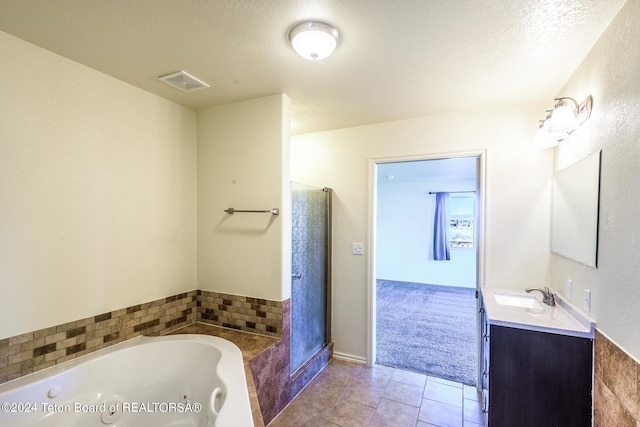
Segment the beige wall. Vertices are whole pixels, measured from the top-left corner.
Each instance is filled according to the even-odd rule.
[[[200,288],[219,292],[282,301],[290,296],[290,240],[289,125],[290,100],[284,95],[276,95],[246,102],[194,112],[6,34],[0,32],[0,50],[9,59],[0,69],[0,214],[0,292],[3,298],[0,313],[0,339]],[[235,215],[232,219],[221,211],[231,206],[248,209],[280,208],[281,215]],[[201,259],[198,271],[198,241]]]
[[[289,241],[288,140],[289,99],[279,95],[203,111],[196,113],[0,32],[0,50],[7,59],[0,68],[0,156],[0,338],[152,300],[196,288],[283,301],[289,297],[290,254]],[[603,149],[599,269],[591,269],[549,253],[550,182],[553,166],[551,151],[530,151],[535,127],[551,100],[525,105],[440,115],[292,137],[291,178],[296,181],[334,188],[334,337],[337,353],[358,358],[366,357],[369,258],[350,255],[351,242],[365,242],[366,254],[370,254],[370,159],[411,156],[435,156],[486,150],[485,286],[518,289],[550,283],[562,293],[567,279],[574,281],[573,302],[580,307],[584,288],[593,291],[592,315],[603,332],[638,360],[640,353],[637,280],[640,243],[637,222],[640,198],[634,191],[639,179],[640,102],[640,49],[639,0],[630,0],[559,95],[594,97],[594,114],[587,124],[555,150],[555,168],[565,166],[596,150]],[[221,209],[229,208],[281,208],[281,216],[226,216]],[[196,191],[199,205],[196,221]]]
[[[205,290],[282,301],[290,296],[290,198],[289,175],[289,97],[281,94],[199,111],[197,116],[198,150],[198,287]],[[280,215],[239,213],[230,216],[222,211],[230,207],[249,210],[280,209]]]
[[[592,269],[559,256],[552,256],[552,281],[554,288],[566,295],[566,280],[573,280],[573,303],[582,309],[584,289],[592,291],[592,309],[590,314],[596,321],[599,329],[613,341],[640,361],[640,317],[638,309],[640,302],[640,224],[638,220],[640,209],[640,194],[637,190],[640,179],[640,77],[640,0],[629,0],[560,93],[581,100],[591,93],[594,100],[592,118],[555,150],[556,168],[561,168],[583,158],[588,154],[602,149],[598,269]]]
[[[0,237],[0,338],[6,337],[86,317],[191,290],[196,287],[196,113],[88,68],[0,32],[0,50],[4,59],[0,68]]]
[[[328,186],[334,188],[333,299],[333,332],[336,354],[362,361],[367,357],[367,331],[369,296],[368,257],[351,255],[351,242],[365,242],[365,255],[370,253],[370,214],[371,198],[369,165],[372,159],[412,156],[445,156],[461,152],[486,152],[486,177],[485,270],[484,285],[489,287],[522,289],[528,286],[547,285],[549,280],[549,264],[550,179],[552,174],[552,153],[548,151],[534,151],[530,149],[540,116],[547,105],[541,103],[433,116],[416,119],[296,136],[292,137],[292,180],[318,186]]]

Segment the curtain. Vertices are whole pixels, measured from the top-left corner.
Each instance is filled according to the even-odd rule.
[[[446,206],[449,196],[449,192],[436,192],[436,200],[434,226],[434,237],[433,248],[434,260],[450,260],[450,254],[448,238],[448,224],[446,212]]]

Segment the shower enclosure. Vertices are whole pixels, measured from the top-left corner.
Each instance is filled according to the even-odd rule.
[[[331,189],[314,187],[298,183],[292,183],[292,279],[291,302],[291,374],[300,368],[330,341],[330,283]]]

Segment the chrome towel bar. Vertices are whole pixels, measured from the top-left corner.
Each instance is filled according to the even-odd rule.
[[[279,209],[276,208],[268,210],[240,210],[232,208],[229,208],[224,210],[227,214],[232,215],[235,213],[270,213],[273,215],[279,215]]]

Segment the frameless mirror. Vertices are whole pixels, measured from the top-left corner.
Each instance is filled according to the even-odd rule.
[[[601,151],[573,164],[555,173],[553,183],[553,194],[551,240],[551,250],[557,254],[592,267],[597,267],[598,226],[599,207],[600,173]]]

